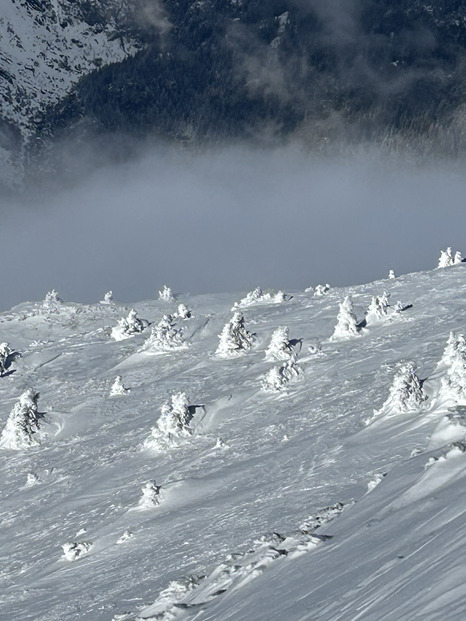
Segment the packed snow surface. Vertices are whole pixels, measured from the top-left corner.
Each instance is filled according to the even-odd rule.
[[[32,442],[3,444],[0,453],[0,619],[25,621],[173,619],[266,621],[466,619],[466,497],[466,406],[464,392],[466,264],[341,289],[332,288],[323,296],[288,290],[281,301],[261,299],[240,309],[251,338],[241,356],[216,356],[220,333],[231,320],[231,309],[244,295],[182,295],[124,306],[116,300],[90,305],[62,302],[24,303],[0,315],[0,340],[17,353],[0,374],[0,434],[23,395],[36,395],[41,429],[31,429]],[[155,352],[144,346],[151,330],[132,331],[122,340],[112,339],[112,330],[132,309],[154,327],[170,312],[172,329],[183,329],[183,346]],[[350,296],[355,317],[361,322],[374,297],[390,293],[389,312],[341,339],[332,339],[343,300]],[[269,391],[263,377],[283,362],[265,354],[280,326],[289,343],[291,362],[300,373]],[[175,314],[180,303],[189,305],[189,318]],[[393,310],[402,298],[404,310]]]

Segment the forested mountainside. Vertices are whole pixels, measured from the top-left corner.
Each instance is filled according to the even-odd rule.
[[[276,139],[296,135],[316,146],[339,140],[359,141],[369,139],[391,143],[425,136],[454,153],[463,147],[466,26],[466,9],[460,1],[429,2],[401,0],[272,0],[268,2],[213,0],[109,0],[20,0],[7,0],[1,14],[2,37],[0,43],[0,95],[2,102],[3,146],[11,150],[12,144],[27,144],[27,153],[34,154],[56,137],[119,131],[197,143],[231,138]]]

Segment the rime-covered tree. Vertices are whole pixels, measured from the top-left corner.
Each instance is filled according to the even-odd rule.
[[[173,294],[171,289],[166,285],[165,284],[163,288],[159,293],[159,299],[160,299],[166,302],[174,302],[175,298]]]
[[[367,324],[379,321],[387,317],[389,308],[389,294],[384,291],[382,296],[373,296],[370,305],[366,314],[366,320]]]
[[[235,303],[232,310],[239,308],[245,308],[256,305],[263,304],[279,304],[287,301],[287,295],[281,290],[275,293],[269,292],[263,292],[261,288],[257,287],[256,289],[250,292],[238,302]]]
[[[182,339],[183,329],[176,327],[173,315],[164,315],[160,322],[153,327],[150,336],[143,345],[143,349],[147,351],[164,352],[174,349],[178,349],[186,346]]]
[[[118,341],[126,339],[138,333],[141,333],[150,324],[145,320],[139,318],[135,310],[131,309],[127,317],[128,318],[121,318],[118,322],[117,326],[112,329],[111,336]]]
[[[390,269],[388,274],[388,278],[391,279],[395,279],[396,277],[396,275],[393,269]]]
[[[446,366],[446,371],[444,376],[441,381],[440,392],[442,398],[456,405],[466,405],[466,341],[464,335],[451,332],[445,350],[438,366]]]
[[[453,263],[455,264],[459,264],[463,262],[463,259],[462,254],[460,251],[456,251],[453,259]]]
[[[272,335],[270,343],[265,353],[265,360],[286,360],[293,356],[293,350],[289,338],[289,331],[287,327],[278,327]]]
[[[11,411],[4,428],[0,436],[0,448],[19,450],[27,448],[37,443],[34,435],[39,429],[42,416],[38,411],[37,402],[40,394],[30,389],[23,393]]]
[[[190,309],[184,304],[180,303],[177,310],[176,315],[179,319],[186,320],[190,318],[191,318],[192,314]]]
[[[142,496],[139,501],[138,506],[142,509],[149,509],[154,507],[160,504],[160,494],[161,486],[156,484],[155,480],[148,481],[141,489],[142,491]]]
[[[314,293],[315,296],[319,297],[323,296],[329,292],[330,290],[330,286],[327,282],[325,285],[318,284],[315,288]]]
[[[423,403],[427,398],[423,391],[420,379],[416,373],[416,366],[412,363],[407,363],[400,368],[395,377],[387,399],[380,409],[374,411],[374,416],[385,415],[391,415],[420,410]]]
[[[293,357],[288,360],[281,365],[272,368],[261,378],[261,382],[263,390],[275,392],[283,390],[290,381],[299,376],[300,372],[300,368],[296,363],[296,359]]]
[[[64,558],[69,561],[74,561],[76,560],[85,554],[90,550],[92,546],[92,542],[69,542],[62,545],[63,553]]]
[[[7,371],[13,361],[18,357],[20,357],[20,354],[11,349],[8,343],[4,342],[5,343],[0,343],[0,377]]]
[[[232,318],[224,327],[219,337],[219,344],[215,354],[221,357],[233,357],[243,353],[251,348],[255,338],[245,327],[243,314],[235,312]]]
[[[359,331],[357,319],[354,310],[352,301],[350,296],[347,296],[341,304],[337,318],[337,324],[334,330],[331,340],[347,339],[352,337],[358,335]]]
[[[100,304],[108,305],[113,303],[113,293],[110,289],[104,296],[103,300],[100,301]]]
[[[111,387],[110,392],[110,396],[121,396],[126,395],[130,392],[130,388],[125,388],[122,381],[122,376],[118,375],[115,380]]]
[[[54,289],[50,290],[52,291],[47,292],[44,300],[42,304],[44,310],[49,313],[60,313],[60,308],[63,304],[63,300],[59,296],[58,292]]]
[[[177,392],[170,397],[161,407],[161,414],[157,421],[156,425],[152,428],[150,437],[146,440],[144,444],[146,448],[156,448],[154,449],[166,448],[176,443],[177,439],[192,436],[192,431],[190,424],[192,417],[192,409],[189,403],[188,396],[183,392]]]
[[[438,264],[438,268],[442,268],[447,267],[453,264],[452,250],[449,246],[446,251],[442,250],[440,255]]]

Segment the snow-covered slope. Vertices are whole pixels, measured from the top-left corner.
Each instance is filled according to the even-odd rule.
[[[463,619],[466,605],[465,569],[463,568],[465,503],[462,494],[466,470],[464,407],[442,379],[449,375],[448,359],[439,364],[451,331],[465,331],[466,264],[314,295],[311,291],[259,297],[254,304],[233,307],[244,317],[233,322],[235,331],[246,331],[237,342],[248,344],[218,355],[219,335],[233,316],[232,308],[244,295],[179,295],[175,302],[146,301],[134,305],[138,317],[152,324],[138,324],[129,308],[113,302],[88,306],[61,303],[53,293],[44,304],[25,303],[0,316],[0,339],[23,356],[9,359],[0,378],[0,432],[21,395],[30,388],[38,392],[38,428],[23,448],[0,448],[0,619]],[[375,295],[391,294],[387,315],[363,327],[360,323],[356,336],[332,339],[340,304],[350,294],[359,323]],[[416,363],[423,399],[384,408],[395,374],[409,362]],[[295,365],[297,372],[272,385],[282,390],[265,390],[263,378],[274,366]],[[174,316],[181,301],[192,310],[191,318]],[[271,357],[270,339],[280,326],[284,329]],[[119,340],[111,337],[120,318]],[[401,299],[403,311],[393,310]]]

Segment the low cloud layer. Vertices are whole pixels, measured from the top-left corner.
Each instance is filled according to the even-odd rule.
[[[326,282],[336,286],[366,282],[385,277],[391,267],[399,274],[435,267],[440,249],[450,246],[466,252],[462,233],[466,225],[466,181],[459,172],[459,165],[446,162],[417,166],[367,150],[351,157],[317,158],[295,148],[266,151],[250,150],[237,147],[200,154],[164,149],[151,151],[130,164],[122,164],[101,169],[73,187],[1,204],[0,241],[3,257],[1,310],[25,300],[40,300],[54,287],[66,301],[96,302],[111,288],[117,300],[128,302],[157,297],[157,290],[166,283],[176,292],[246,291],[256,287],[292,290]]]

